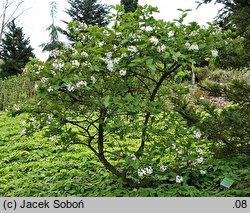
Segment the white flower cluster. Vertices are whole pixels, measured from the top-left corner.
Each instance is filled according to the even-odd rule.
[[[157,47],[157,51],[160,53],[164,52],[166,50],[166,46],[163,44]]]
[[[57,136],[55,135],[54,135],[50,137],[49,138],[50,141],[54,141],[55,140]]]
[[[158,44],[159,40],[154,36],[153,36],[149,39],[150,41],[150,42],[156,46]]]
[[[138,51],[136,46],[128,46],[128,51],[130,51],[132,53],[137,53]]]
[[[114,66],[120,62],[121,58],[115,57],[117,58],[112,59],[113,54],[111,53],[113,52],[109,52],[104,55],[107,57],[101,59],[106,63],[107,67],[108,70],[112,72],[114,70]]]
[[[198,156],[197,161],[199,164],[203,162],[204,159],[202,158],[204,157]]]
[[[83,86],[87,86],[87,82],[85,81],[79,81],[76,85],[77,88],[79,88]]]
[[[201,133],[197,131],[195,131],[193,132],[194,136],[198,139],[201,138]]]
[[[159,130],[163,130],[162,131],[166,129],[168,127],[164,126],[161,126],[159,129]]]
[[[14,104],[14,106],[13,106],[15,110],[16,111],[20,111],[20,107],[18,105]]]
[[[44,77],[41,79],[41,81],[43,84],[47,82],[48,80],[48,78]]]
[[[23,136],[27,134],[27,130],[25,129],[24,129],[20,132],[20,136]]]
[[[121,69],[119,73],[120,73],[121,76],[125,76],[126,74],[126,70],[125,69]]]
[[[55,60],[52,65],[55,69],[59,69],[59,70],[63,68],[64,64],[65,63],[60,62],[56,60]]]
[[[81,54],[81,56],[86,57],[90,56],[89,55],[87,52],[83,51]]]
[[[153,170],[151,166],[147,167],[143,169],[138,169],[138,176],[143,177],[141,176],[148,175],[149,175],[153,173]]]
[[[216,50],[211,50],[211,53],[213,57],[217,57],[218,55],[218,51]]]
[[[54,90],[51,86],[46,90],[49,92],[53,92]]]
[[[164,172],[167,170],[167,166],[163,165],[161,167],[160,165],[160,169],[163,173]]]
[[[91,79],[92,83],[95,84],[97,80],[96,79],[94,76],[91,76],[90,80]],[[88,84],[85,84],[85,86]],[[87,83],[85,82],[85,83]]]
[[[61,55],[61,51],[59,50],[52,50],[50,53],[50,57],[55,58],[59,57]]]
[[[106,43],[102,41],[98,43],[99,48],[100,47],[103,47],[105,44]]]
[[[192,45],[188,42],[185,43],[186,47],[188,47],[188,50],[192,50],[197,51],[199,50],[199,46],[196,44],[192,44]]]
[[[75,86],[71,84],[67,84],[66,86],[68,91],[70,92],[74,92],[75,90]]]
[[[207,171],[205,170],[200,170],[200,174],[205,175]]]
[[[73,60],[72,63],[73,66],[78,68],[80,65],[79,61],[77,60]]]
[[[180,183],[183,182],[183,177],[178,175],[176,177],[176,183]]]

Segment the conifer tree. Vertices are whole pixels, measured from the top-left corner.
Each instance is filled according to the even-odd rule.
[[[63,45],[63,41],[62,43],[59,39],[59,33],[63,31],[61,28],[55,25],[55,21],[57,13],[57,3],[54,1],[53,0],[50,4],[50,13],[52,21],[51,25],[46,29],[46,30],[50,32],[49,37],[50,35],[50,41],[48,43],[44,43],[39,46],[43,47],[43,52],[47,51],[51,51],[55,49],[60,49]]]
[[[138,4],[138,0],[121,0],[121,3],[124,7],[124,9],[126,13],[129,12],[135,12],[136,9]]]
[[[15,21],[14,19],[13,21],[9,23],[7,31],[5,34],[0,47],[0,58],[5,63],[1,64],[0,70],[1,69],[0,77],[5,77],[22,73],[22,68],[24,68],[30,57],[34,57],[33,50],[33,48],[31,47],[29,38],[25,38],[25,34],[23,32],[23,28],[19,27],[16,26]]]
[[[68,0],[68,4],[69,3],[71,7],[67,10],[66,11],[72,19],[72,21],[78,21],[82,23],[84,23],[88,25],[93,25],[104,26],[108,24],[107,16],[109,13],[110,7],[105,4],[101,4],[96,0]]]

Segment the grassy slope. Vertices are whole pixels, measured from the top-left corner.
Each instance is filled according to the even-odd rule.
[[[0,196],[226,196],[245,196],[250,195],[250,186],[243,185],[242,187],[238,186],[232,190],[225,190],[220,188],[217,183],[213,184],[213,189],[209,186],[205,189],[198,189],[188,186],[183,186],[179,184],[169,185],[164,184],[142,189],[127,189],[122,187],[122,183],[113,176],[104,170],[102,166],[98,163],[93,155],[80,146],[68,147],[63,147],[53,142],[47,140],[39,134],[32,138],[19,137],[22,128],[21,123],[23,117],[11,118],[7,117],[6,113],[0,113]],[[229,167],[227,173],[236,174],[236,178],[240,175],[250,175],[249,170],[243,169],[237,169],[240,165],[220,162],[223,166]],[[212,175],[218,175],[217,179],[221,179],[226,171],[219,171],[223,167],[218,166],[218,171]],[[209,183],[214,176],[208,175],[207,182]],[[207,180],[203,179],[201,183]]]

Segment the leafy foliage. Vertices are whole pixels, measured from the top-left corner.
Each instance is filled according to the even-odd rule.
[[[180,19],[170,22],[154,19],[151,14],[159,10],[148,5],[144,7],[139,6],[135,13],[122,13],[121,7],[117,6],[117,13],[112,16],[113,27],[99,27],[75,22],[69,24],[69,31],[74,39],[74,43],[60,51],[54,51],[54,59],[48,62],[34,60],[25,68],[25,74],[31,79],[37,82],[38,95],[29,103],[19,106],[18,110],[14,108],[13,115],[25,112],[31,113],[26,131],[27,134],[45,128],[47,137],[56,138],[66,144],[81,144],[89,148],[106,168],[115,175],[121,178],[124,183],[132,187],[150,186],[155,182],[165,181],[170,183],[186,181],[189,175],[185,173],[185,168],[201,169],[203,160],[209,156],[204,147],[207,142],[200,134],[198,129],[188,126],[179,114],[167,111],[165,102],[168,92],[168,85],[174,84],[179,72],[187,66],[198,66],[206,60],[214,61],[218,55],[218,50],[224,49],[227,36],[219,32],[217,27],[212,25],[206,29],[202,28],[194,22],[184,26],[183,21],[187,14],[184,10]],[[160,169],[167,165],[170,169],[168,174],[160,173]]]
[[[223,55],[221,65],[225,67],[243,67],[250,64],[248,63],[250,56],[249,52],[250,48],[250,12],[249,14],[250,8],[250,4],[249,0],[216,0],[215,3],[222,3],[224,6],[219,12],[217,16],[217,20],[224,29],[230,29],[236,33],[232,38],[235,38],[236,36],[240,36],[245,38],[243,51],[241,49],[241,53],[233,51],[233,49],[227,53]],[[204,3],[206,4],[212,2],[212,0],[202,0],[197,2],[200,4]]]
[[[21,102],[21,101],[29,99],[35,96],[34,83],[34,82],[29,81],[31,80],[20,75],[18,76],[14,76],[10,77],[7,79],[1,79],[0,82],[0,111],[2,111],[6,110],[11,106],[13,106],[13,104]]]
[[[202,97],[195,107],[192,102],[187,100],[183,94],[180,94],[179,98],[173,98],[176,108],[186,119],[190,125],[196,125],[201,131],[207,135],[208,139],[214,141],[214,145],[210,148],[216,153],[217,157],[224,157],[233,156],[239,154],[243,154],[250,155],[250,134],[249,130],[250,128],[249,117],[250,113],[249,108],[250,96],[249,79],[246,70],[240,71],[241,70],[233,71],[228,70],[224,75],[224,80],[222,76],[218,79],[215,74],[211,75],[218,81],[205,81],[201,83],[201,87],[207,94],[206,98]],[[211,103],[211,97],[220,98],[224,103],[218,106],[212,101]],[[231,74],[236,73],[237,75]]]
[[[22,68],[24,68],[30,57],[34,57],[34,54],[32,52],[32,47],[28,44],[30,43],[29,39],[26,39],[24,34],[22,28],[16,26],[14,19],[8,26],[8,31],[3,39],[0,48],[0,57],[4,62],[1,66],[1,70],[0,77],[5,77],[15,75],[22,73]]]
[[[248,167],[250,158],[242,157],[219,160],[210,160],[205,162],[203,166],[207,174],[194,173],[188,184],[170,184],[164,183],[158,184],[145,188],[124,188],[122,182],[115,176],[107,172],[97,161],[93,159],[93,155],[88,149],[81,146],[82,145],[65,146],[56,140],[48,140],[42,136],[42,133],[35,134],[34,137],[21,137],[20,134],[24,127],[24,121],[28,115],[24,115],[14,118],[8,117],[6,113],[0,113],[0,162],[1,166],[0,171],[0,196],[5,197],[9,196],[14,197],[35,197],[39,196],[50,197],[58,196],[59,197],[70,196],[85,197],[99,197],[103,196],[110,197],[116,196],[139,197],[166,197],[191,196],[195,197],[216,196],[249,196],[250,192],[249,179],[249,171]],[[225,177],[230,177],[236,182],[231,189],[227,190],[220,187],[219,183]]]

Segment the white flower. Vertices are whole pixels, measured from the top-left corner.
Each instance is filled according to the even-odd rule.
[[[203,154],[203,150],[201,148],[197,148],[196,150],[199,154]]]
[[[99,47],[103,47],[105,44],[105,42],[101,41],[103,42],[99,42],[98,45]]]
[[[45,83],[48,79],[49,78],[43,77],[41,80],[42,83]]]
[[[84,34],[82,37],[82,41],[85,41],[86,40],[86,36]]]
[[[198,163],[202,163],[203,161],[203,157],[198,157],[197,160]]]
[[[56,61],[53,62],[52,66],[56,69],[61,69],[64,65],[64,63],[61,63],[56,60]]]
[[[76,84],[76,88],[77,86],[78,88],[82,86],[87,86],[87,82],[85,81],[80,81]]]
[[[163,173],[164,172],[167,170],[167,166],[162,165],[161,167],[160,165],[160,169]]]
[[[166,129],[166,126],[162,126],[158,129],[162,130],[162,131]]]
[[[176,177],[176,183],[180,183],[183,182],[183,177],[178,175]]]
[[[59,50],[52,50],[50,53],[50,57],[55,58],[61,55],[61,51]]]
[[[211,50],[211,53],[213,57],[217,57],[218,55],[218,51],[216,50]]]
[[[93,84],[95,84],[97,80],[96,79],[94,76],[91,76],[91,80]]]
[[[189,49],[190,50],[194,50],[198,51],[199,50],[199,46],[196,44],[194,44],[190,46]]]
[[[152,36],[149,40],[150,40],[150,42],[154,44],[156,46],[157,45],[159,41],[156,37]]]
[[[138,176],[143,177],[141,176],[146,175],[146,171],[142,169],[138,169]]]
[[[50,142],[51,141],[55,140],[57,136],[55,135],[50,137],[49,138]]]
[[[195,137],[198,139],[201,137],[201,133],[196,131],[193,132]]]
[[[34,87],[35,90],[39,89],[38,88],[38,84],[36,83]]]
[[[128,52],[129,51],[133,53],[136,53],[138,51],[136,46],[129,46],[128,48]]]
[[[209,61],[211,59],[207,57],[206,59],[205,57],[205,61]]]
[[[114,65],[112,60],[106,62],[107,64],[107,69],[112,72],[114,68]]]
[[[189,48],[191,45],[188,41],[187,43],[186,41],[185,46]]]
[[[126,70],[122,69],[123,70],[119,70],[121,71],[119,72],[121,76],[125,76],[126,74]]]
[[[67,86],[67,90],[70,92],[76,91],[75,90],[75,86],[71,85],[73,84],[67,84],[69,85],[65,85]]]
[[[15,104],[14,105],[14,109],[17,111],[21,110],[20,109],[20,107]]]
[[[176,148],[176,144],[172,144],[173,148],[175,149]]]
[[[131,155],[131,158],[133,161],[137,159],[135,155]]]
[[[88,57],[90,55],[88,53],[83,51],[81,54],[83,57]]]
[[[26,125],[26,121],[24,120],[21,122],[23,127],[24,126]]]
[[[122,58],[116,58],[113,60],[114,64],[118,64],[121,59]]]
[[[157,47],[157,51],[160,53],[164,52],[166,48],[166,47],[163,43],[163,45]]]
[[[56,74],[57,73],[53,70],[52,69],[51,74],[55,76]]]
[[[144,29],[149,32],[154,30],[153,29],[151,26],[150,26],[148,26]]]
[[[168,34],[169,38],[170,37],[174,36],[174,32],[172,31],[171,30]]]
[[[153,173],[153,170],[151,166],[150,166],[148,167],[147,167],[143,169],[138,169],[138,176],[149,175]]]
[[[20,132],[20,136],[23,136],[27,134],[27,130],[25,129],[24,129]]]
[[[125,58],[124,57],[126,58],[128,55],[126,53],[122,53],[121,56],[121,58]]]
[[[47,90],[48,92],[52,92],[53,90],[54,89],[50,86]]]
[[[105,54],[107,59],[111,59],[113,54],[111,53],[113,52],[109,52]]]
[[[136,37],[136,35],[132,33],[130,33],[129,36],[131,39],[135,39]]]
[[[79,61],[75,60],[73,60],[72,63],[73,66],[77,67],[81,66],[80,65]]]
[[[206,175],[206,170],[200,170],[200,174],[204,175],[205,173]]]

